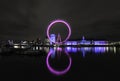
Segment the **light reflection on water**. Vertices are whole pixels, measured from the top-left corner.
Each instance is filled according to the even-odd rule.
[[[86,54],[84,53],[91,52],[95,54],[103,54],[109,52],[113,52],[115,55],[118,49],[119,51],[119,48],[115,47],[84,47],[78,48],[70,47],[66,47],[65,50],[70,53],[74,53],[81,52],[84,54],[82,55]],[[84,57],[84,56],[83,56],[83,57]]]
[[[104,53],[110,51],[114,51],[112,52],[116,53],[116,47],[83,47],[79,48],[71,47],[67,47],[65,48],[67,52],[71,52],[75,53],[80,51],[83,52],[92,52],[97,54],[100,53]]]
[[[120,48],[114,47],[81,47],[79,48],[75,47],[77,48],[73,47],[65,47],[67,48],[54,47],[54,48],[47,48],[46,53],[47,51],[48,53],[46,59],[46,64],[48,69],[52,74],[57,75],[61,75],[65,74],[69,71],[72,64],[72,59],[70,55],[70,54],[75,53],[81,52],[79,53],[81,53],[83,58],[85,58],[86,54],[92,53],[95,54],[104,54],[110,52],[116,54],[118,49],[119,52],[120,50]],[[66,68],[60,71],[61,70],[57,70],[57,68],[53,68],[51,64],[50,66],[50,60],[48,59],[53,59],[57,58],[58,59],[57,57],[61,58],[61,56],[63,56],[66,55],[69,60],[69,63],[68,63]],[[48,49],[49,49],[49,53],[48,50]],[[54,61],[56,61],[55,59]]]
[[[61,49],[63,48],[57,48],[56,50],[51,48],[46,58],[46,64],[49,71],[53,74],[58,75],[62,75],[68,72],[70,68],[72,63],[72,59],[70,55],[68,54],[69,53],[63,50]],[[66,55],[68,57],[69,61],[69,63],[68,63],[66,68],[62,70],[57,70],[53,68],[50,64],[49,60],[50,58],[54,59],[56,54],[60,59],[61,55]],[[63,54],[63,52],[64,52],[64,53]]]

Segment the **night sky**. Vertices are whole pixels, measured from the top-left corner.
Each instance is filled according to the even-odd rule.
[[[82,38],[83,34],[86,38],[87,39],[96,39],[115,40],[120,40],[120,0],[0,0],[0,38],[1,40],[5,39],[28,40],[32,40],[38,38],[36,37],[40,37],[42,40],[44,39],[46,35],[46,31],[47,27],[50,23],[52,21],[56,19],[62,19],[66,21],[71,25],[72,33],[70,39],[78,39]],[[57,32],[61,32],[62,34],[60,35],[65,36],[67,33],[64,34],[67,30],[59,24],[55,24],[57,25],[54,30]]]

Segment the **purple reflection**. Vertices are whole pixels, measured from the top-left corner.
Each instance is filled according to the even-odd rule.
[[[96,47],[92,50],[96,53],[105,53],[106,50],[105,47]]]
[[[91,52],[89,51],[91,51],[91,47],[81,47],[81,51]]]
[[[77,48],[74,48],[73,46],[72,51],[72,52],[76,53],[77,52]]]
[[[55,58],[55,50],[52,48],[50,48],[50,50],[52,53],[51,58]]]
[[[85,58],[86,53],[87,52],[83,51],[82,50],[83,58]]]
[[[57,46],[57,51],[62,51],[62,48],[58,47]]]
[[[77,48],[73,47],[67,47],[64,49],[68,52],[72,52],[76,53],[78,51]]]
[[[91,52],[91,51],[95,53],[105,53],[107,49],[105,48],[107,47],[84,47],[78,48],[70,47],[66,47],[66,51],[69,52],[76,52],[81,51],[82,53],[87,52]]]
[[[66,47],[66,51],[69,52],[71,52],[71,47]]]
[[[81,52],[82,52],[84,58],[86,56],[84,55],[88,52],[92,52],[96,54],[101,53],[105,53],[107,49],[106,47],[84,47],[78,48],[70,47],[66,47],[65,50],[70,53],[76,53],[80,51]]]
[[[89,47],[81,47],[80,51],[82,52],[84,58],[85,58],[86,52],[90,52],[91,50],[91,48]]]
[[[69,64],[67,68],[61,71],[56,70],[51,67],[49,63],[49,58],[52,54],[52,51],[50,51],[47,56],[46,60],[46,64],[50,72],[56,75],[62,75],[69,71],[70,68],[72,63],[72,60],[69,54],[65,51],[65,54],[68,56],[69,60]]]
[[[65,48],[67,52],[72,52],[76,53],[76,52],[81,51],[84,52],[82,51],[89,52],[91,51],[91,47],[83,47],[79,48],[73,47],[67,47]]]
[[[85,57],[86,52],[84,48],[79,49],[81,50],[83,57]]]

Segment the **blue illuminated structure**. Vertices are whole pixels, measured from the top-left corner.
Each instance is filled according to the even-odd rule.
[[[91,43],[91,41],[89,41],[85,40],[85,37],[83,35],[81,42],[80,40],[80,44],[85,45],[90,45]]]
[[[68,41],[63,44],[67,45],[72,45],[71,42],[72,41]]]
[[[77,41],[72,41],[72,43],[71,41],[72,45],[77,45]]]
[[[50,44],[52,45],[54,41],[55,43],[56,39],[56,35],[55,34],[51,34],[50,36],[50,40],[53,40],[49,42],[51,43]]]
[[[107,45],[109,43],[106,41],[93,41],[93,44],[96,45]]]
[[[83,36],[81,41],[69,41],[65,42],[65,45],[79,45],[77,44],[82,45],[90,45],[91,43],[91,41],[89,41],[85,40],[85,37]]]
[[[108,41],[95,41],[91,40],[93,41],[89,40],[86,40],[84,36],[83,35],[82,40],[78,41],[67,41],[63,44],[68,45],[108,45]]]

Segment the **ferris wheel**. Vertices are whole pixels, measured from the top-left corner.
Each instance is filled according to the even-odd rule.
[[[65,21],[63,20],[58,19],[53,21],[48,25],[47,32],[47,36],[50,41],[54,43],[62,43],[66,41],[70,38],[71,34],[71,28],[69,24]],[[68,34],[66,38],[64,38],[66,39],[60,42],[56,42],[50,39],[50,35],[48,34],[50,34],[50,30],[53,26],[54,24],[58,24],[56,23],[61,23],[65,24],[68,30]]]

